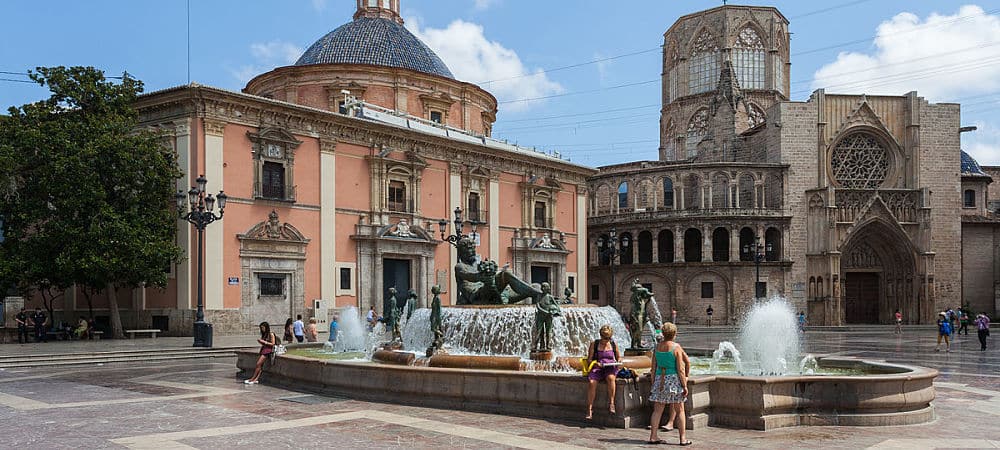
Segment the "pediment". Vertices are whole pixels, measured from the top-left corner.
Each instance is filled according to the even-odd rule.
[[[303,143],[294,137],[296,136],[281,128],[271,127],[260,128],[259,132],[247,131],[247,135],[250,140],[255,143],[261,143],[262,141],[277,142],[283,143],[289,146],[290,149],[294,149]]]
[[[899,144],[895,139],[890,132],[882,119],[874,109],[869,104],[866,97],[863,95],[861,101],[842,124],[839,130],[834,136],[841,136],[848,130],[858,127],[865,127],[877,130],[882,133],[887,137],[893,140],[893,142],[898,148]]]
[[[298,242],[304,244],[310,242],[299,230],[289,223],[284,223],[280,222],[277,212],[274,209],[268,216],[268,220],[263,221],[258,223],[252,227],[244,234],[236,235],[239,240],[268,240]]]

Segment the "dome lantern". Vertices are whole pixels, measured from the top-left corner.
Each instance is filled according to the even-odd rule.
[[[388,19],[403,25],[403,20],[399,13],[400,9],[399,2],[402,0],[357,0],[357,10],[354,16],[354,20],[362,17],[371,18],[379,18]]]

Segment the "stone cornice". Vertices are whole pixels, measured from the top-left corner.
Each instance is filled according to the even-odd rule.
[[[596,170],[569,162],[522,153],[509,152],[426,134],[385,124],[362,120],[315,108],[198,85],[172,88],[143,95],[135,102],[144,123],[180,119],[194,115],[252,127],[279,127],[294,134],[316,138],[323,136],[343,142],[366,146],[377,145],[406,151],[413,150],[428,158],[465,164],[485,166],[511,173],[525,174],[543,166],[560,180],[572,184],[583,183],[586,178],[595,174]]]
[[[206,118],[203,122],[204,126],[205,133],[208,135],[219,136],[223,136],[226,124],[226,121],[209,119]]]

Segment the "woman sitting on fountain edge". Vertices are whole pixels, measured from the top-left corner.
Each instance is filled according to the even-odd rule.
[[[618,362],[621,361],[621,355],[616,344],[612,339],[613,332],[610,325],[604,325],[599,330],[600,338],[590,344],[587,355],[589,364],[593,364],[588,374],[588,405],[586,419],[591,419],[593,415],[593,405],[596,394],[597,383],[602,380],[606,381],[608,388],[609,412],[615,415],[615,399],[616,375],[619,368]]]

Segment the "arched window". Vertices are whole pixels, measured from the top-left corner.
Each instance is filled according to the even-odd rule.
[[[648,231],[642,231],[638,236],[638,264],[649,264],[653,262],[652,258],[653,254],[652,247],[652,233]]]
[[[766,196],[765,205],[767,208],[778,209],[782,208],[783,202],[783,180],[781,174],[771,174],[766,178],[765,187]]]
[[[749,209],[754,208],[754,198],[755,182],[753,177],[748,174],[744,174],[739,177],[738,184],[738,195],[739,207]]]
[[[729,208],[731,206],[729,200],[729,178],[724,174],[718,173],[712,176],[712,208],[715,209]]]
[[[745,227],[740,230],[739,238],[740,260],[743,261],[754,261],[754,257],[755,235],[754,230],[748,227]]]
[[[709,112],[707,108],[702,108],[695,113],[690,119],[686,135],[686,157],[689,159],[697,156],[697,146],[708,133],[709,117]]]
[[[713,248],[713,261],[721,262],[725,262],[729,261],[730,241],[729,234],[729,230],[722,227],[714,229],[712,238]]]
[[[665,209],[674,209],[674,198],[673,181],[668,177],[663,178],[663,199],[662,204]]]
[[[969,189],[964,191],[964,199],[963,206],[967,208],[972,208],[976,206],[976,194],[975,190]]]
[[[674,236],[671,230],[661,230],[658,234],[658,262],[665,263],[674,262]]]
[[[818,277],[817,280],[816,290],[815,295],[818,297],[825,297],[825,288],[824,284],[823,279],[822,277]]]
[[[863,132],[854,132],[839,140],[831,154],[831,166],[834,178],[841,187],[857,189],[877,189],[882,185],[888,175],[890,162],[890,156],[887,150],[875,137]]]
[[[702,261],[702,235],[701,231],[695,228],[690,228],[685,231],[684,238],[684,246],[685,262],[698,262]]]
[[[668,97],[667,99],[668,103],[679,97],[680,93],[678,90],[679,82],[678,84],[679,75],[677,62],[679,57],[676,42],[672,41],[667,45],[667,50],[664,54],[665,59],[664,64],[667,68],[667,86],[666,86]]]
[[[808,283],[807,294],[807,298],[813,298],[818,296],[816,293],[816,281],[815,277],[810,277]]]
[[[605,266],[610,264],[610,258],[611,254],[607,251],[610,241],[610,237],[606,234],[602,234],[597,241],[597,247],[598,261],[599,265]]]
[[[685,179],[683,195],[684,193],[684,209],[697,209],[701,208],[701,185],[700,178],[695,174],[689,174]]]
[[[708,91],[714,88],[719,75],[719,49],[716,40],[708,30],[702,30],[692,45],[690,56],[688,61],[689,67],[689,94],[695,94]]]
[[[745,89],[765,89],[765,57],[766,53],[763,42],[759,35],[754,28],[747,26],[738,33],[732,53],[732,59],[735,72],[741,87]]]
[[[618,205],[619,209],[623,209],[628,208],[628,182],[623,182],[619,185],[618,192]]]
[[[620,257],[620,263],[623,265],[628,265],[633,264],[633,252],[632,245],[634,244],[634,240],[631,234],[626,232],[622,234],[619,239]]]
[[[770,227],[765,232],[765,261],[780,261],[782,252],[781,231],[774,227]]]

